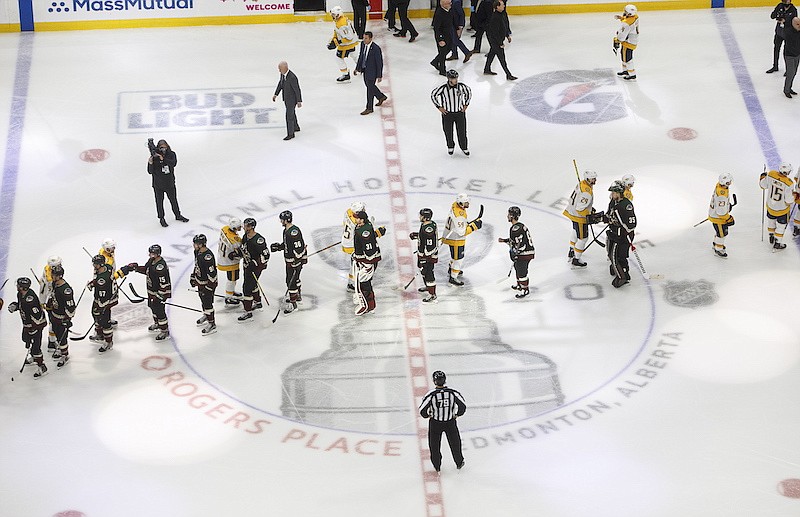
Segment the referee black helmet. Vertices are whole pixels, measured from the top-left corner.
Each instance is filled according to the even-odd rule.
[[[436,386],[444,386],[444,385],[446,381],[446,374],[442,371],[438,370],[434,372],[433,371],[432,378],[433,381]]]
[[[453,69],[446,71],[446,76],[448,79],[453,78],[457,78],[459,77],[459,73],[455,70]]]

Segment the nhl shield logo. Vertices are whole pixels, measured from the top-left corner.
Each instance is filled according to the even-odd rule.
[[[513,106],[524,115],[542,121],[557,124],[597,124],[615,120],[628,116],[622,97],[622,92],[617,84],[613,69],[599,69],[597,70],[565,70],[545,73],[527,78],[516,84],[510,96]]]
[[[717,302],[719,297],[714,288],[714,284],[708,281],[702,279],[697,281],[689,281],[667,282],[664,288],[664,295],[665,299],[669,304],[680,307],[694,308],[712,305]]]

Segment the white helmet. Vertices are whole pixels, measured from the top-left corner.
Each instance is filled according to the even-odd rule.
[[[782,163],[779,167],[778,171],[782,174],[786,176],[787,176],[791,173],[793,168],[791,164],[789,163]]]
[[[622,182],[627,186],[625,187],[629,188],[633,187],[635,182],[635,178],[632,174],[627,174],[622,177]]]
[[[242,221],[238,218],[234,217],[229,220],[229,225],[228,223],[229,228],[235,231],[241,229],[242,227]]]
[[[360,212],[365,210],[365,204],[360,201],[356,201],[351,204],[350,210],[354,213]]]
[[[464,193],[459,193],[456,198],[456,202],[460,205],[464,206],[470,202],[470,199],[468,195]]]
[[[624,11],[626,15],[632,16],[637,14],[637,8],[634,4],[629,4],[625,6]]]
[[[585,170],[583,174],[583,179],[587,181],[592,179],[596,180],[597,178],[597,174],[595,171],[591,170]]]
[[[733,182],[733,178],[732,174],[728,173],[723,173],[719,175],[719,181],[718,179],[719,184],[724,186],[728,186]]]
[[[339,6],[335,6],[331,9],[330,13],[334,19],[335,19],[342,15],[343,11],[341,7]]]
[[[107,238],[103,240],[102,244],[102,248],[106,251],[110,253],[111,253],[115,250],[116,244],[115,240],[111,238]]]
[[[53,255],[48,258],[47,263],[51,268],[62,264],[62,259],[61,257],[57,255]]]

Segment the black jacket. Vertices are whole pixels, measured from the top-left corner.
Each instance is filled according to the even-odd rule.
[[[452,39],[455,22],[452,10],[448,11],[444,10],[441,6],[437,6],[434,14],[432,23],[436,40],[437,42],[444,41],[446,47],[450,47],[453,41]]]
[[[487,39],[492,47],[498,47],[502,45],[505,38],[508,36],[509,32],[507,19],[503,12],[494,11],[491,15],[486,32]]]
[[[165,152],[163,161],[159,156],[153,156],[153,163],[148,163],[147,169],[152,178],[152,186],[155,188],[170,188],[175,185],[174,170],[178,160],[175,152],[170,149]]]

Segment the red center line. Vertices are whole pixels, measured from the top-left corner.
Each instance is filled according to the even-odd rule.
[[[430,454],[427,442],[427,421],[415,412],[428,390],[428,375],[427,356],[419,303],[410,303],[419,299],[413,292],[403,291],[401,295],[403,308],[401,312],[404,322],[407,357],[413,395],[416,432],[423,482],[426,511],[427,517],[445,517],[441,483],[438,474],[429,462]],[[409,277],[415,273],[414,255],[411,241],[407,238],[410,228],[406,195],[399,148],[395,111],[394,97],[392,93],[390,69],[387,48],[382,46],[384,61],[383,80],[380,84],[381,91],[389,97],[389,103],[379,108],[381,119],[387,177],[392,216],[391,224],[393,232],[396,257],[401,280],[404,284]],[[384,39],[380,38],[382,44]]]

